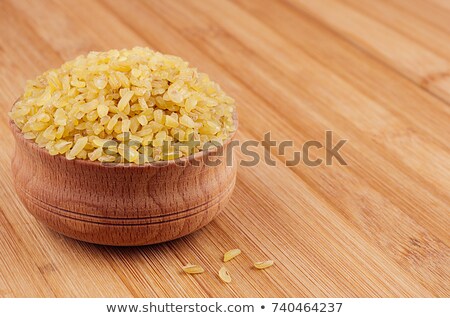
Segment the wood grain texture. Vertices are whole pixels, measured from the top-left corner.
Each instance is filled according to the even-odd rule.
[[[245,1],[240,0],[138,1],[101,0],[59,1],[0,1],[1,50],[0,87],[0,148],[0,239],[0,297],[55,297],[74,296],[127,297],[450,297],[450,291],[450,146],[450,88],[448,78],[450,56],[448,49],[450,12],[443,1],[402,0],[388,1],[319,0]],[[281,155],[273,149],[276,166],[239,167],[235,191],[225,211],[206,227],[184,238],[159,245],[129,248],[104,247],[76,241],[52,232],[29,215],[13,190],[10,162],[15,141],[9,131],[6,112],[22,91],[25,80],[87,51],[136,46],[145,45],[164,52],[179,55],[207,73],[237,100],[240,123],[238,140],[261,139],[268,130],[277,141],[293,140],[297,148],[308,140],[324,141],[325,130],[332,130],[335,138],[349,139],[341,152],[348,164],[313,167],[302,165],[287,167],[283,164],[292,157],[292,149]],[[244,252],[227,264],[234,282],[225,285],[217,277],[223,252],[238,247]],[[187,276],[180,267],[188,262],[197,263],[207,269],[203,275]],[[253,261],[274,259],[276,265],[264,271],[251,271]],[[257,147],[258,154],[264,156],[264,149]],[[239,152],[238,159],[249,159]]]

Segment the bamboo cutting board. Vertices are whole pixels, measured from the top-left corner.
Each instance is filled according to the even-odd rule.
[[[450,26],[450,8],[445,1],[406,0],[384,1],[361,0],[204,1],[196,0],[178,1],[100,0],[58,1],[6,0],[0,2],[1,113],[0,119],[0,297],[411,297],[450,297],[450,146]],[[268,130],[275,141],[292,140],[297,148],[309,140],[324,142],[325,131],[332,130],[335,140],[348,139],[340,153],[349,165],[285,166],[292,157],[292,149],[283,155],[273,149],[276,166],[239,167],[236,189],[230,203],[218,218],[202,230],[178,240],[153,246],[126,248],[105,247],[79,242],[56,234],[37,222],[24,208],[13,189],[10,165],[14,144],[8,125],[7,112],[22,91],[26,80],[90,50],[148,46],[160,51],[181,56],[217,81],[237,101],[240,121],[238,140],[261,140]],[[226,265],[233,278],[232,284],[224,284],[217,278],[223,252],[238,247],[244,252]],[[188,262],[203,265],[206,273],[188,277],[180,268]],[[252,262],[273,259],[276,265],[264,271],[252,270]],[[323,158],[323,148],[313,154]],[[263,157],[265,151],[259,146],[257,152]],[[249,159],[240,152],[239,159]]]

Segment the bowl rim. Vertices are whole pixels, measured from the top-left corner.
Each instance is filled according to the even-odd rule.
[[[33,140],[25,139],[21,130],[12,119],[9,119],[9,124],[15,140],[19,139],[33,149],[51,158],[60,158],[68,162],[72,162],[78,164],[90,166],[95,166],[105,168],[146,168],[151,167],[158,168],[162,168],[175,165],[183,167],[190,163],[199,161],[199,159],[212,155],[220,150],[225,148],[235,137],[238,127],[238,120],[237,109],[235,109],[233,113],[233,120],[235,128],[228,138],[219,146],[217,147],[210,148],[206,151],[203,150],[186,157],[182,157],[175,159],[158,161],[140,164],[132,163],[105,163],[97,160],[93,161],[86,159],[81,159],[77,158],[72,160],[69,160],[64,156],[60,154],[52,155],[43,147],[39,147]]]

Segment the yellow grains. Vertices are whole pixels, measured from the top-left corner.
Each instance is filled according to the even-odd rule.
[[[145,115],[141,115],[137,117],[137,120],[140,125],[145,126],[148,124],[148,120],[146,116]]]
[[[88,156],[91,161],[93,161],[97,160],[102,156],[103,152],[102,148],[98,148],[96,149],[92,152],[88,153]]]
[[[46,122],[48,122],[52,119],[51,118],[48,114],[42,113],[37,115],[35,116],[37,117],[35,117],[37,121]]]
[[[52,125],[51,125],[43,132],[43,136],[47,139],[50,140],[54,140],[56,137],[56,131],[54,126]]]
[[[98,101],[99,100],[93,100],[89,102],[82,105],[81,109],[84,113],[88,113],[92,111],[97,109]]]
[[[188,263],[188,264],[182,267],[185,272],[189,274],[196,274],[203,273],[204,269],[201,266]],[[231,275],[226,267],[222,266],[219,270],[218,275],[221,280],[226,283],[231,283],[232,280]],[[226,262],[232,259],[241,254],[241,249],[233,249],[228,251],[224,254],[223,261]],[[274,265],[274,260],[267,260],[260,262],[255,262],[254,267],[260,270],[262,270]]]
[[[109,111],[108,105],[107,107],[105,104],[101,104],[97,106],[97,112],[99,117],[103,117],[107,115]]]
[[[92,144],[97,147],[104,147],[104,144],[110,140],[106,139],[102,139],[97,137],[92,140]]]
[[[59,140],[54,144],[53,148],[60,154],[64,153],[71,149],[72,145],[72,142],[67,141],[63,140]]]
[[[76,156],[83,150],[86,145],[88,141],[88,137],[82,137],[77,140],[73,147],[68,154],[68,156],[72,158]]]
[[[179,126],[179,124],[177,120],[172,116],[166,115],[165,124],[168,127],[174,128]]]
[[[27,132],[23,134],[24,138],[29,140],[34,139],[36,138],[36,134],[31,132]]]
[[[134,92],[129,90],[125,88],[120,91],[120,94],[122,97],[119,102],[117,106],[119,110],[119,111],[123,111],[128,104],[134,94]]]
[[[189,97],[186,101],[185,103],[185,107],[186,111],[191,112],[195,107],[197,103],[197,100],[194,98]]]
[[[195,126],[195,121],[194,123],[193,119],[186,115],[183,115],[180,119],[180,124],[184,125],[185,126],[190,128],[194,128]]]
[[[164,114],[162,110],[160,109],[158,109],[153,112],[154,120],[158,123],[162,124],[163,122],[163,117],[164,119],[163,114]]]
[[[126,144],[122,143],[118,146],[118,151],[121,156],[125,159],[130,162],[135,162],[139,157],[139,152],[132,147],[130,147]]]
[[[65,126],[67,123],[67,117],[66,112],[62,109],[57,109],[55,112],[54,120],[54,124],[60,126]]]
[[[100,157],[99,156],[98,161],[103,162],[115,162],[116,160],[116,156],[110,155],[104,155]]]
[[[144,110],[148,108],[148,105],[145,99],[143,98],[138,98],[138,102],[141,108],[142,109]]]
[[[25,138],[32,140],[41,147],[46,148],[51,155],[63,154],[68,160],[77,158],[95,161],[144,163],[184,156],[201,151],[203,146],[210,141],[224,142],[234,131],[233,114],[235,110],[234,100],[223,92],[219,86],[180,58],[159,53],[146,48],[137,47],[129,50],[112,50],[105,52],[91,52],[66,63],[57,69],[48,71],[28,82],[23,95],[15,104],[9,116],[22,131]],[[98,140],[112,140],[124,146],[103,149]],[[181,150],[186,145],[192,136],[199,142],[190,152]],[[172,144],[180,145],[180,152],[173,149]],[[125,133],[129,133],[135,138],[126,138]],[[136,153],[148,155],[140,156]]]
[[[96,88],[100,89],[104,89],[106,87],[107,83],[107,81],[105,77],[96,77],[94,80],[94,84],[96,87]]]
[[[241,254],[241,250],[239,249],[234,249],[227,251],[224,255],[223,260],[224,262],[228,262],[230,260],[234,258],[240,254]]]
[[[124,119],[122,122],[122,132],[129,132],[130,128],[131,121],[128,119]]]
[[[219,271],[219,276],[222,281],[226,283],[231,283],[232,279],[231,280],[231,276],[226,267],[221,267]]]
[[[254,267],[258,269],[264,269],[269,267],[273,265],[274,263],[274,261],[272,260],[266,260],[268,261],[256,262],[254,263]]]
[[[106,127],[106,129],[111,130],[109,131],[113,130],[118,121],[119,117],[117,114],[113,116],[109,121]]]
[[[200,266],[198,265],[188,264],[182,267],[182,268],[185,273],[190,274],[199,274],[204,272],[204,269]]]
[[[165,131],[161,131],[159,132],[155,135],[155,139],[159,139],[164,140],[166,138],[167,134]]]
[[[36,131],[42,131],[46,129],[49,125],[47,122],[32,122],[34,123],[30,123],[30,126],[31,130]]]

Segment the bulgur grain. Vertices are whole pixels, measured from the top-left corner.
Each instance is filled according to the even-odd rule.
[[[274,263],[274,261],[272,260],[268,260],[266,261],[258,262],[254,263],[254,267],[258,269],[264,269],[269,267],[273,265]]]
[[[223,260],[224,262],[228,262],[230,260],[234,258],[240,254],[241,254],[241,250],[239,249],[234,249],[227,251],[224,255]]]
[[[232,279],[231,280],[231,276],[226,267],[221,267],[219,271],[219,276],[222,281],[226,283],[231,283]]]
[[[199,274],[204,272],[204,270],[201,266],[192,264],[188,264],[182,267],[182,268],[185,273],[190,274]]]
[[[22,131],[25,138],[33,140],[41,147],[47,149],[52,155],[63,154],[68,160],[77,158],[109,162],[113,161],[141,163],[164,160],[175,156],[173,150],[164,154],[165,143],[182,143],[188,141],[190,136],[199,142],[192,152],[201,151],[203,145],[209,141],[225,141],[235,129],[233,119],[235,109],[234,100],[225,94],[217,84],[211,81],[207,75],[198,72],[179,57],[167,55],[145,48],[137,47],[128,50],[112,50],[105,52],[91,52],[85,56],[80,56],[57,69],[47,71],[33,80],[27,82],[25,92],[15,104],[9,116]],[[114,140],[124,145],[114,151],[103,149],[96,140]],[[120,138],[122,133],[130,133],[140,139]],[[178,156],[186,156],[191,152],[179,151]],[[151,153],[151,156],[140,156],[135,153]],[[131,140],[136,147],[131,147]],[[142,149],[149,147],[150,151]]]

